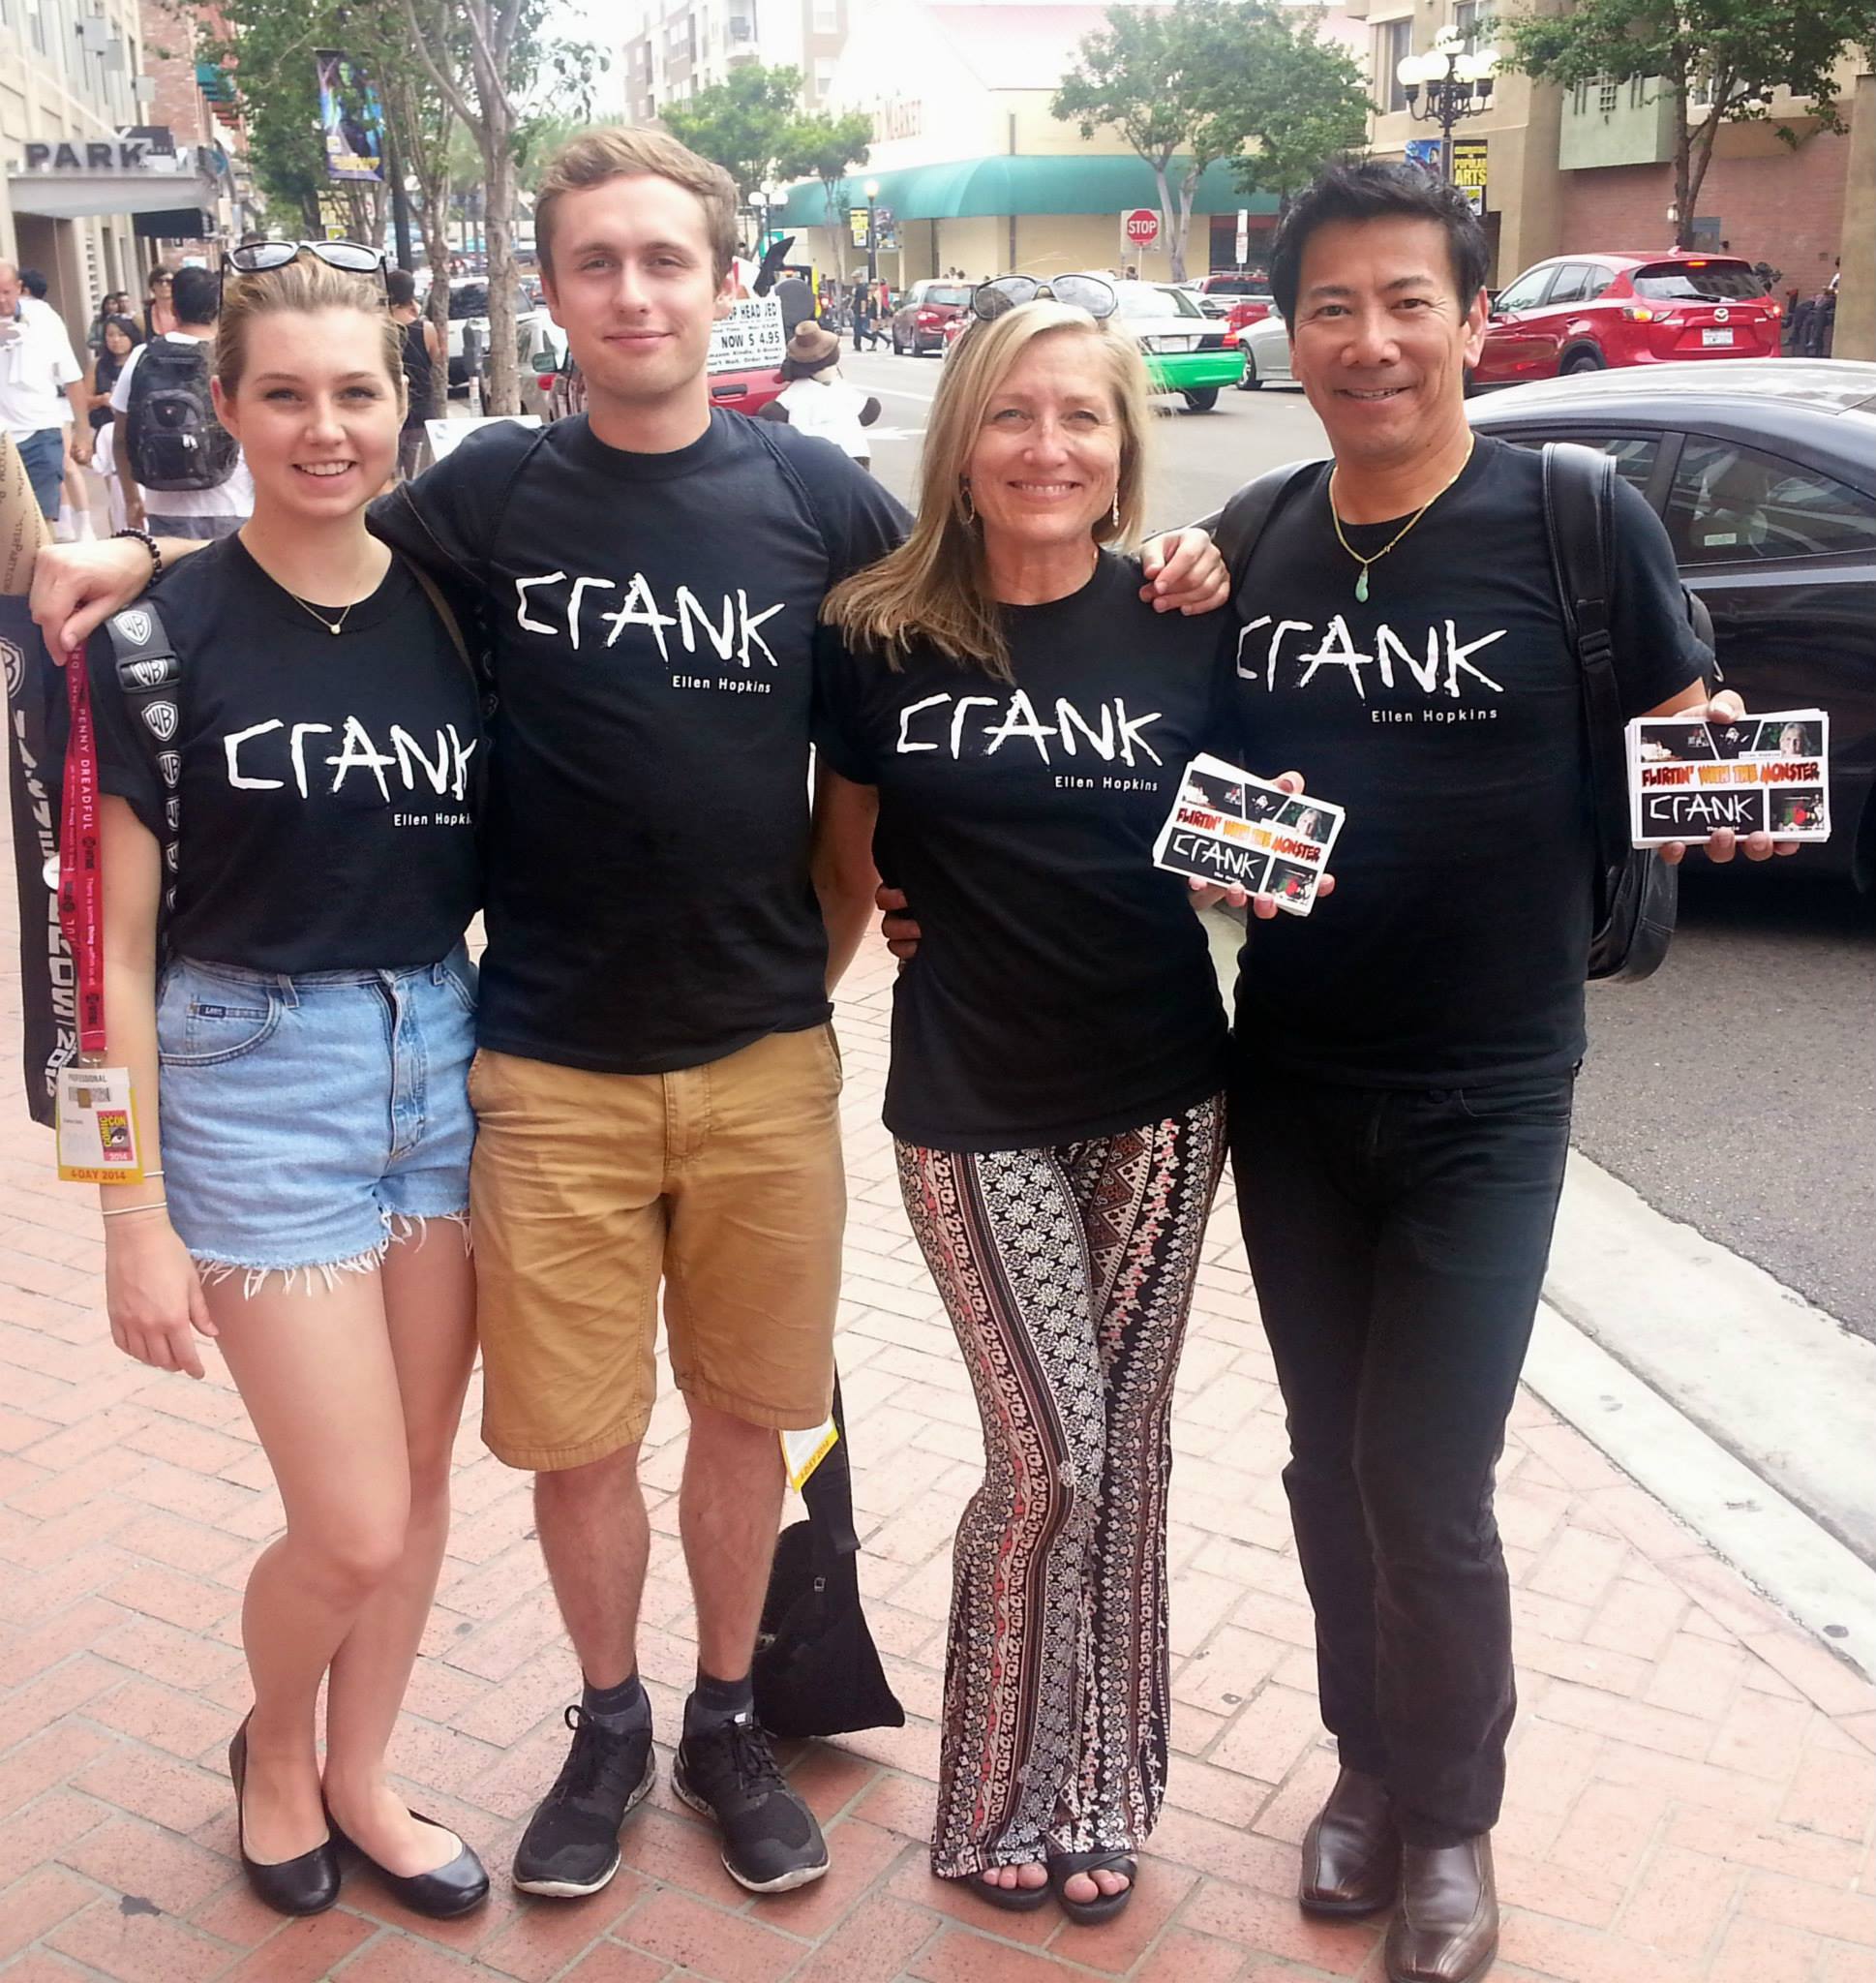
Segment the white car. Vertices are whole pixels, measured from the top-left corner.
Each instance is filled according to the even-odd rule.
[[[1241,390],[1256,390],[1265,384],[1294,384],[1286,327],[1282,317],[1274,313],[1265,319],[1245,326],[1235,336],[1245,355],[1245,372],[1238,384]]]
[[[1226,347],[1225,323],[1206,315],[1193,293],[1174,285],[1114,280],[1103,274],[1097,278],[1113,288],[1118,298],[1117,321],[1136,339],[1146,358],[1154,391],[1182,396],[1194,412],[1207,412],[1216,405],[1221,388],[1239,383],[1243,359],[1235,346]]]

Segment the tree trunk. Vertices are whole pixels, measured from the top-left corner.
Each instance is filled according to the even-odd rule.
[[[1170,244],[1173,238],[1175,220],[1175,206],[1166,171],[1167,159],[1164,156],[1151,162],[1157,188],[1163,231]],[[1127,266],[1126,254],[1123,254],[1123,269]],[[1132,253],[1132,243],[1127,243],[1126,249]]]
[[[1691,182],[1691,137],[1688,116],[1688,94],[1690,79],[1683,72],[1674,100],[1674,196],[1677,218],[1674,244],[1677,249],[1685,249],[1691,245],[1693,223],[1692,201],[1696,189]]]
[[[497,109],[490,117],[484,144],[486,242],[491,342],[488,412],[513,414],[521,412],[517,344],[518,326],[515,304],[517,280],[512,232],[515,191],[515,170],[505,114]]]
[[[1684,198],[1679,201],[1682,223],[1681,237],[1676,242],[1679,247],[1689,248],[1695,245],[1692,231],[1695,212],[1710,161],[1720,120],[1722,100],[1717,97],[1703,124],[1690,136]]]
[[[1195,162],[1183,177],[1180,188],[1178,219],[1171,244],[1171,280],[1176,283],[1183,282],[1187,277],[1186,255],[1192,219],[1192,208],[1202,168]]]

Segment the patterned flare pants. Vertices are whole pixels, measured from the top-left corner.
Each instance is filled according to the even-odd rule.
[[[1164,1798],[1169,1741],[1165,1540],[1171,1390],[1225,1143],[1224,1096],[1135,1130],[1055,1147],[971,1155],[898,1144],[903,1201],[968,1365],[985,1434],[986,1477],[961,1517],[955,1543],[933,1872],[953,1878],[1063,1851],[1136,1848],[1153,1827]]]

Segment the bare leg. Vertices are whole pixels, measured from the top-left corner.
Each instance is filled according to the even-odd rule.
[[[409,1496],[404,1423],[378,1273],[344,1272],[326,1286],[282,1288],[278,1280],[248,1297],[237,1274],[205,1290],[222,1349],[280,1485],[287,1532],[262,1552],[250,1574],[243,1607],[243,1641],[255,1692],[243,1813],[249,1855],[260,1862],[286,1860],[315,1847],[326,1834],[315,1740],[316,1697],[327,1665],[374,1594],[404,1556]]]
[[[636,1669],[636,1631],[650,1553],[650,1521],[637,1479],[638,1447],[634,1445],[587,1465],[535,1476],[534,1498],[537,1533],[559,1606],[588,1681],[601,1689],[618,1685]]]
[[[723,1680],[738,1680],[749,1671],[778,1528],[784,1482],[778,1436],[772,1429],[755,1426],[712,1407],[687,1400],[690,1431],[680,1502],[681,1534],[698,1616],[699,1663],[705,1672]]]
[[[332,1663],[327,1700],[326,1797],[341,1826],[370,1856],[395,1874],[409,1875],[435,1870],[454,1857],[459,1843],[439,1827],[417,1824],[385,1780],[385,1756],[434,1597],[448,1531],[452,1450],[474,1351],[474,1269],[457,1228],[439,1220],[391,1247],[381,1269],[386,1320],[402,1407],[409,1480],[409,1513],[403,1555],[393,1573],[367,1602]]]

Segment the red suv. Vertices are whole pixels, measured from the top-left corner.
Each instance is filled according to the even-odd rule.
[[[898,309],[891,316],[887,325],[894,352],[901,354],[942,353],[949,348],[945,326],[968,314],[974,286],[924,279],[915,283]]]
[[[1276,307],[1264,272],[1240,270],[1215,273],[1192,281],[1183,286],[1199,294],[1215,297],[1226,305],[1225,316],[1227,331],[1237,331],[1271,315]]]
[[[1473,383],[1492,387],[1601,368],[1709,358],[1779,356],[1781,309],[1743,259],[1678,253],[1654,255],[1606,253],[1558,257],[1526,271],[1495,298]]]

